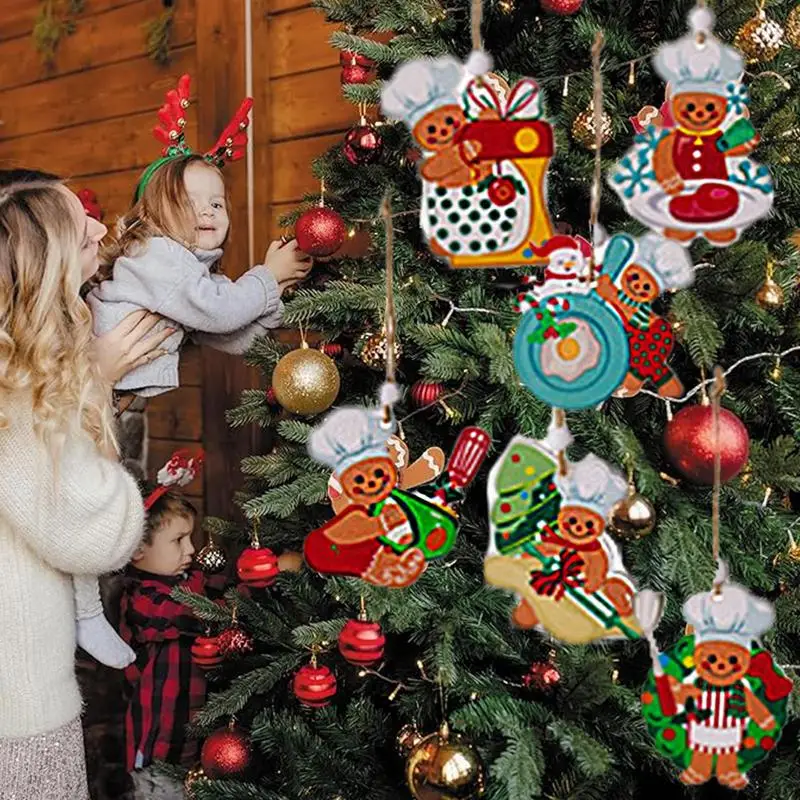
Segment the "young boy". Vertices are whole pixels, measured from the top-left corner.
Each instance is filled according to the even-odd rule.
[[[209,578],[197,569],[190,570],[194,549],[191,539],[197,514],[193,506],[170,487],[189,483],[196,475],[200,461],[178,452],[159,473],[159,487],[144,501],[147,512],[144,538],[127,568],[120,608],[120,635],[136,653],[137,659],[125,672],[130,694],[126,718],[126,764],[133,780],[136,800],[182,800],[185,792],[179,783],[157,771],[152,765],[157,760],[190,767],[197,761],[198,743],[188,737],[186,727],[206,699],[206,684],[203,672],[193,661],[191,651],[194,638],[204,632],[204,626],[187,607],[171,598],[170,593],[177,585],[195,592],[224,588],[225,575]]]

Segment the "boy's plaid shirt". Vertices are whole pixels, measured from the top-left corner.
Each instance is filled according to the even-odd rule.
[[[145,767],[158,760],[191,766],[197,759],[199,743],[188,736],[185,728],[206,700],[206,682],[204,674],[192,659],[191,648],[195,638],[205,632],[205,625],[194,616],[189,608],[169,597],[176,585],[197,593],[224,588],[224,576],[208,577],[196,569],[185,576],[171,577],[151,574],[128,566],[125,577],[125,587],[121,602],[120,635],[137,654],[136,661],[125,670],[130,694],[126,716],[126,764],[128,771]]]

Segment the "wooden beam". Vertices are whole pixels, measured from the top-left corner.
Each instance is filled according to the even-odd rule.
[[[199,135],[203,141],[213,141],[232,116],[245,92],[245,0],[202,0],[198,5],[196,17],[198,118]],[[252,429],[230,429],[225,420],[225,411],[237,402],[241,390],[251,385],[251,375],[241,357],[222,354],[206,348],[203,353],[203,438],[206,454],[204,477],[206,514],[229,517],[234,513],[232,498],[241,481],[240,460],[254,451],[254,437]],[[231,265],[228,274],[234,279],[248,268],[247,195],[245,167],[241,162],[226,168],[225,179],[230,191],[234,235],[226,248],[225,264]]]
[[[326,21],[324,15],[316,8],[303,8],[292,12],[275,16],[271,21],[270,45],[268,52],[272,77],[276,78],[284,75],[295,74],[339,64],[340,53],[328,43],[329,36],[341,26]]]
[[[302,200],[304,193],[318,193],[320,185],[311,170],[311,162],[317,157],[342,140],[342,133],[312,137],[272,144],[272,168],[271,173],[272,199],[274,203],[286,203]]]

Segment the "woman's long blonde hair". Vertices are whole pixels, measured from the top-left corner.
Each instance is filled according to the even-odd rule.
[[[193,164],[200,164],[222,175],[220,170],[198,153],[175,158],[165,163],[154,172],[138,201],[134,199],[132,207],[117,223],[114,237],[103,250],[101,257],[103,273],[100,278],[111,277],[108,273],[117,258],[133,254],[149,239],[157,236],[169,238],[190,249],[196,246],[197,241],[195,213],[185,187],[184,176],[188,167]],[[226,204],[230,210],[230,202],[226,196]]]
[[[89,309],[80,297],[81,275],[80,255],[82,238],[62,182],[53,175],[29,170],[0,170],[0,394],[27,392],[32,396],[35,429],[57,458],[66,435],[82,427],[105,454],[115,449],[109,386],[102,378],[92,353],[92,321]],[[10,421],[0,407],[0,429],[8,428]]]

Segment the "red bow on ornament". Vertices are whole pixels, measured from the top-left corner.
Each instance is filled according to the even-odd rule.
[[[202,449],[192,456],[188,450],[183,449],[175,452],[170,459],[157,474],[158,487],[146,498],[144,504],[145,510],[149,510],[158,499],[175,486],[185,486],[192,482],[198,474],[204,459]]]
[[[97,194],[92,189],[84,188],[79,191],[77,195],[80,200],[87,215],[101,222],[103,217],[103,212],[98,200]]]

